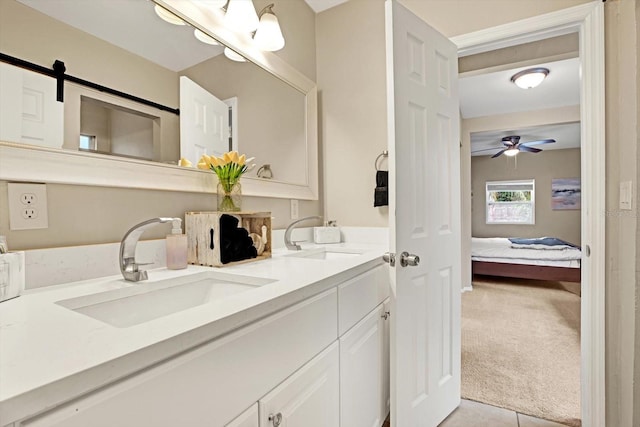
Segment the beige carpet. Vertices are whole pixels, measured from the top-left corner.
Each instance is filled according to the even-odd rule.
[[[474,282],[474,291],[462,294],[462,397],[571,426],[580,426],[580,297],[563,289],[556,282],[544,282],[513,279],[485,278]]]

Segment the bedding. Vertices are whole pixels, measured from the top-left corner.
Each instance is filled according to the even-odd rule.
[[[527,239],[531,242],[512,243],[511,239],[503,238],[472,238],[472,274],[541,280],[580,282],[581,278],[581,271],[580,267],[581,251],[575,245],[562,243],[548,245],[544,243],[540,243],[539,239]]]

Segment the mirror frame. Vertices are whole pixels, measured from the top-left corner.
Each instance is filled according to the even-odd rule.
[[[214,173],[197,169],[91,153],[78,152],[61,149],[46,148],[24,144],[0,141],[0,180],[146,189],[188,192],[215,193],[217,180]],[[213,13],[195,2],[180,0],[152,0],[158,4],[173,12],[194,27],[198,28],[244,56],[256,65],[293,87],[305,95],[306,113],[306,184],[296,184],[245,177],[242,181],[243,194],[249,196],[310,200],[318,200],[317,85],[274,53],[261,51],[254,46],[250,37],[233,33],[223,25],[223,13]]]

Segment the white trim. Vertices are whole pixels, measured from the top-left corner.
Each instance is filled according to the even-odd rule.
[[[581,326],[581,390],[582,426],[587,427],[604,426],[606,422],[605,405],[605,224],[603,217],[605,210],[605,166],[604,29],[604,10],[602,2],[597,1],[452,38],[458,46],[460,57],[573,32],[579,32],[580,42],[581,80],[581,131],[582,193],[581,232],[583,248],[590,247],[590,257],[583,250],[582,269]]]

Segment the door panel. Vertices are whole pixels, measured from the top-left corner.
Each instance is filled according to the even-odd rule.
[[[228,105],[186,77],[181,75],[180,80],[180,155],[196,165],[203,153],[204,154],[220,156],[229,150],[229,109]]]
[[[396,265],[390,269],[392,288],[391,311],[391,391],[392,423],[397,426],[437,426],[460,402],[460,250],[459,115],[457,88],[457,47],[394,0],[386,0],[388,110],[389,147],[390,155],[390,250],[396,254]],[[401,267],[400,256],[403,251],[418,255],[422,261],[416,266]]]

